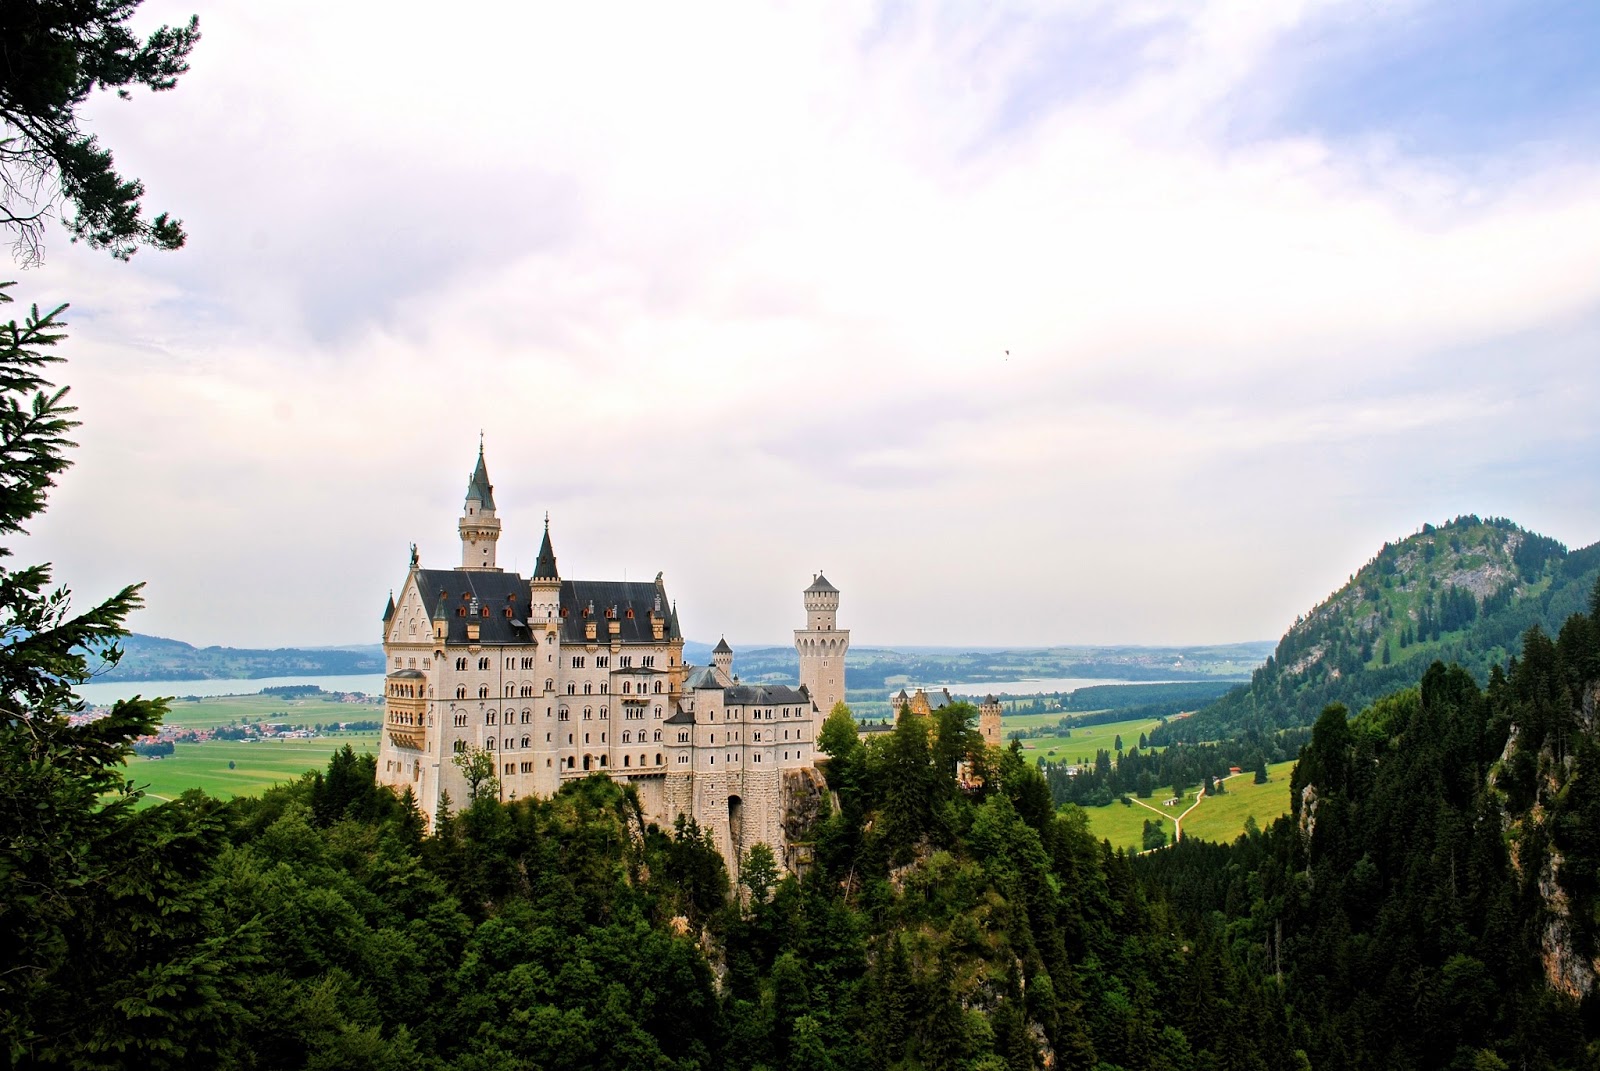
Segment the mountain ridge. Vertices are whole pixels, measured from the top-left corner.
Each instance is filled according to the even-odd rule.
[[[1342,586],[1291,624],[1266,662],[1243,684],[1184,721],[1164,729],[1164,739],[1196,740],[1310,725],[1328,703],[1341,702],[1353,712],[1415,680],[1430,662],[1459,663],[1483,686],[1493,666],[1518,653],[1524,634],[1535,625],[1553,636],[1571,614],[1583,612],[1600,570],[1600,542],[1572,551],[1554,539],[1526,530],[1506,518],[1463,515],[1437,527],[1429,523],[1398,542],[1388,542]]]

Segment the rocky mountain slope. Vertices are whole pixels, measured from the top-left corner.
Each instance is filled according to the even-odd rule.
[[[1387,544],[1341,588],[1291,627],[1253,679],[1169,731],[1173,739],[1207,739],[1311,724],[1328,703],[1341,702],[1354,711],[1418,678],[1425,667],[1435,660],[1463,665],[1481,685],[1492,667],[1518,651],[1522,635],[1535,624],[1554,635],[1571,614],[1582,611],[1600,571],[1600,543],[1571,553],[1557,541],[1525,530],[1505,519],[1465,516],[1437,528],[1429,525],[1398,543]]]

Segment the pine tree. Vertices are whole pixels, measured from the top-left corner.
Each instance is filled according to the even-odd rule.
[[[73,690],[97,669],[117,663],[125,616],[140,605],[139,585],[129,586],[99,605],[75,613],[68,590],[54,585],[50,565],[0,566],[0,906],[0,1043],[11,1063],[25,1065],[101,1059],[153,1068],[208,1062],[204,1038],[241,1010],[231,999],[235,967],[255,956],[250,925],[225,942],[206,940],[200,929],[199,881],[221,844],[213,806],[198,798],[136,811],[141,795],[123,770],[135,739],[156,731],[166,704],[146,699],[117,702],[106,717],[74,725],[68,716],[83,709]],[[0,326],[0,537],[13,536],[44,509],[48,492],[66,468],[73,409],[45,374],[60,359],[51,349],[62,337],[61,308],[41,316],[36,308],[23,322]],[[0,564],[11,552],[0,546]]]

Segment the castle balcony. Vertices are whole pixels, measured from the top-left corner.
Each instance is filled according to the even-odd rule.
[[[426,745],[427,718],[427,701],[425,697],[425,680],[422,674],[414,670],[403,670],[390,674],[386,679],[385,714],[385,729],[396,746],[420,750]]]

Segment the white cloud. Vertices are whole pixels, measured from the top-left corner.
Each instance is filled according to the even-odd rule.
[[[794,623],[798,590],[820,564],[846,590],[845,616],[863,642],[1196,641],[1271,636],[1387,539],[1449,512],[1493,512],[1595,442],[1586,424],[1561,421],[1598,392],[1586,351],[1600,292],[1600,160],[1549,149],[1471,171],[1376,141],[1342,144],[1305,129],[1239,143],[1227,133],[1236,96],[1310,7],[1222,3],[969,11],[734,4],[685,10],[604,5],[404,6],[235,5],[206,13],[194,71],[174,94],[95,110],[117,158],[190,223],[192,248],[119,266],[60,243],[22,287],[74,300],[72,376],[87,419],[81,460],[31,547],[88,590],[148,575],[153,603],[137,627],[211,643],[360,641],[415,538],[432,564],[453,561],[452,526],[478,428],[486,430],[512,558],[527,566],[548,507],[564,571],[668,576],[693,635],[779,640]],[[1592,505],[1554,510],[1563,539],[1588,543],[1600,517]],[[1568,473],[1595,503],[1593,475]]]

